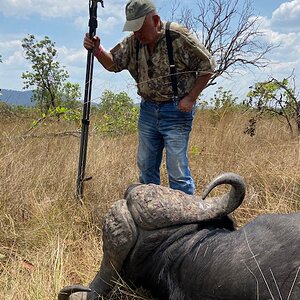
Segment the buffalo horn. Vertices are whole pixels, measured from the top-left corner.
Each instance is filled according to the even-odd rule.
[[[164,187],[151,184],[137,186],[130,190],[127,196],[127,203],[129,208],[136,223],[140,227],[149,230],[175,225],[193,223],[227,215],[236,209],[243,201],[245,194],[245,186],[244,179],[240,176],[234,173],[224,173],[214,179],[206,188],[202,197],[190,195]],[[210,192],[217,186],[228,183],[231,187],[229,192],[219,197],[207,197]]]

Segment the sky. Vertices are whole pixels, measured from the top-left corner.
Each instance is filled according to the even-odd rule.
[[[57,58],[61,65],[65,67],[70,76],[69,81],[73,83],[79,83],[83,92],[86,71],[87,51],[82,47],[84,33],[88,32],[89,9],[89,0],[1,0],[0,11],[0,53],[2,57],[2,63],[0,63],[0,88],[4,89],[23,90],[23,81],[21,77],[22,73],[30,70],[30,62],[26,61],[21,43],[22,39],[32,33],[38,39],[43,39],[46,35],[53,41],[58,52]],[[251,70],[242,70],[239,74],[219,79],[214,87],[205,90],[204,97],[212,97],[218,87],[222,87],[226,90],[231,90],[234,95],[243,100],[249,90],[249,86],[253,86],[255,82],[267,80],[271,77],[281,80],[294,72],[298,93],[300,89],[300,0],[252,0],[253,14],[259,18],[259,30],[264,33],[263,39],[267,42],[280,45],[269,53],[268,58],[270,62],[266,68]],[[97,33],[101,38],[101,42],[106,49],[112,48],[129,33],[122,32],[125,17],[124,10],[127,0],[104,0],[104,9],[98,3],[98,24]],[[102,93],[107,89],[117,93],[125,90],[137,103],[139,99],[136,94],[136,88],[134,82],[126,70],[117,74],[108,72],[95,60],[93,77],[92,100],[97,102]],[[176,0],[156,0],[155,3],[159,13],[164,20],[171,18],[170,11]],[[196,10],[196,0],[177,0],[182,6]]]

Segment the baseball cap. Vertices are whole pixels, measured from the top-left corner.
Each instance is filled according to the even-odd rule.
[[[126,17],[126,21],[124,26],[123,31],[138,31],[142,26],[144,22],[146,15],[151,12],[155,10],[156,10],[156,8],[154,4],[151,0],[130,0],[127,4],[125,9]]]

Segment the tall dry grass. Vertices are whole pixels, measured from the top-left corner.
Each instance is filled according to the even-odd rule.
[[[101,249],[101,226],[103,215],[114,201],[121,198],[127,186],[131,183],[137,181],[138,173],[135,162],[137,142],[136,135],[116,138],[104,138],[95,134],[90,134],[86,174],[94,178],[85,183],[84,204],[79,204],[74,195],[79,151],[79,138],[73,135],[52,134],[77,130],[70,125],[62,122],[43,125],[25,137],[23,133],[31,126],[31,121],[1,118],[0,123],[0,282],[1,298],[6,300],[15,299],[21,300],[34,299],[55,299],[59,289],[65,285],[77,283],[88,284],[98,269],[102,254]],[[292,139],[283,124],[272,118],[262,120],[254,137],[242,134],[248,117],[237,113],[229,113],[216,120],[209,112],[197,113],[195,119],[189,147],[189,157],[191,169],[197,186],[197,194],[201,194],[204,187],[212,178],[223,172],[235,172],[245,177],[247,184],[247,194],[244,203],[234,214],[239,226],[261,213],[284,213],[300,210],[300,149],[299,140]],[[162,167],[162,184],[167,185],[165,165]],[[131,296],[127,288],[128,295],[124,295],[124,299],[132,299],[138,296]]]

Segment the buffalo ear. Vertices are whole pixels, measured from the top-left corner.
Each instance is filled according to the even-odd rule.
[[[199,230],[209,227],[217,228],[222,229],[226,229],[230,231],[235,231],[237,226],[234,220],[231,216],[227,215],[223,216],[222,216],[200,222],[198,225]]]
[[[226,229],[230,231],[235,231],[237,226],[236,223],[232,217],[228,215],[227,215],[225,216],[218,217],[208,221],[213,227],[222,229]]]
[[[223,227],[224,228],[229,230],[232,231],[236,230],[237,226],[236,222],[235,221],[231,216],[227,215],[226,217],[225,215],[221,221],[221,223]]]

